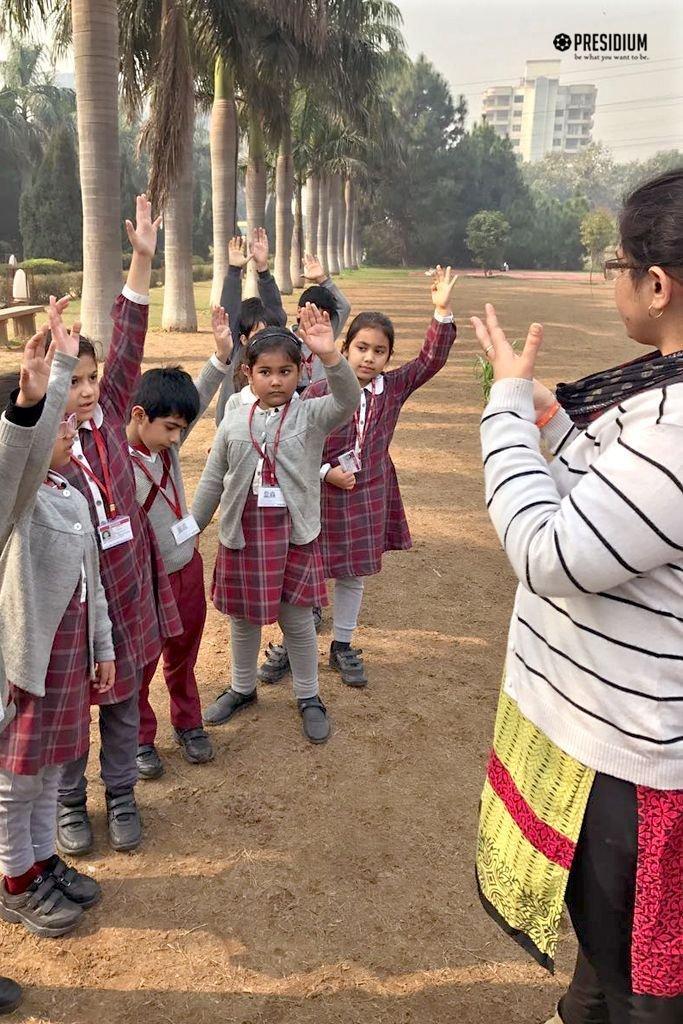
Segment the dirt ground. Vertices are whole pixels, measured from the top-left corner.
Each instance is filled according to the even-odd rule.
[[[473,375],[475,341],[466,319],[492,299],[510,336],[522,336],[534,318],[547,325],[541,372],[550,383],[615,363],[631,353],[605,284],[576,280],[525,280],[511,276],[462,278],[454,295],[461,337],[445,370],[405,405],[392,450],[414,540],[413,551],[386,555],[384,571],[369,582],[358,640],[365,653],[371,686],[361,693],[344,687],[326,666],[330,614],[319,637],[322,693],[334,720],[334,733],[328,745],[313,748],[303,738],[289,683],[260,689],[258,706],[211,733],[217,757],[210,766],[188,766],[172,741],[163,681],[156,678],[153,697],[160,719],[159,747],[167,768],[163,779],[138,786],[146,838],[140,852],[117,856],[107,846],[103,794],[92,756],[90,803],[96,835],[96,849],[81,865],[102,882],[105,897],[71,938],[53,941],[31,938],[21,927],[0,924],[1,969],[26,985],[25,1003],[12,1019],[44,1024],[91,1024],[104,1016],[110,1024],[215,1024],[221,1020],[241,1024],[409,1024],[536,1024],[550,1016],[572,962],[572,941],[564,942],[555,980],[545,974],[500,933],[479,907],[472,876],[478,800],[490,738],[514,583],[483,506],[478,431],[482,395]],[[390,313],[397,325],[396,364],[417,355],[429,314],[428,283],[422,272],[360,272],[342,280],[355,312],[370,307]],[[203,703],[208,703],[229,681],[230,651],[228,622],[211,608],[198,671]],[[199,297],[205,331],[195,335],[149,334],[146,365],[173,360],[196,372],[210,351],[206,286]],[[189,491],[194,491],[214,429],[211,410],[196,429],[183,453]],[[215,525],[201,541],[208,585],[216,546]],[[1,355],[0,370],[17,363],[16,355]]]

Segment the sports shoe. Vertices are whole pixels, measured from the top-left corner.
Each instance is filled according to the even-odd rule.
[[[56,843],[58,851],[63,855],[72,856],[83,856],[91,850],[93,845],[93,835],[85,801],[75,805],[57,804],[57,830]]]
[[[250,694],[241,694],[229,687],[219,695],[214,702],[205,709],[203,717],[205,723],[211,725],[219,725],[227,721],[238,711],[254,703],[257,699],[256,687]]]
[[[22,995],[22,989],[14,980],[0,976],[0,1015],[8,1014],[12,1012],[17,1008],[21,1001]]]
[[[257,675],[257,679],[262,682],[269,684],[275,684],[284,678],[290,671],[290,664],[287,649],[284,644],[277,644],[269,643],[265,652],[265,660],[258,669]]]
[[[50,874],[63,894],[72,902],[76,903],[84,909],[88,909],[98,903],[102,895],[102,890],[97,881],[88,875],[80,872],[65,863],[59,856],[55,855],[45,867],[44,874]]]
[[[174,732],[176,738],[181,747],[183,755],[188,762],[194,764],[201,764],[210,762],[215,757],[211,741],[205,730],[201,727],[196,727]]]
[[[139,745],[136,757],[139,778],[143,780],[153,780],[158,778],[163,775],[164,771],[163,763],[154,745],[152,744]]]
[[[330,667],[340,673],[342,682],[349,686],[359,688],[366,687],[368,680],[365,671],[362,656],[362,649],[345,646],[340,646],[340,642],[333,641],[330,648],[329,663]]]
[[[142,840],[142,825],[133,790],[131,790],[123,794],[116,796],[110,796],[107,792],[106,797],[110,843],[113,849],[118,852],[126,852],[137,848]]]
[[[326,742],[330,735],[331,727],[325,706],[319,696],[298,700],[299,711],[302,716],[302,726],[304,734],[311,743],[318,744]]]
[[[50,873],[37,876],[25,892],[20,894],[9,894],[4,884],[0,884],[0,917],[9,922],[23,924],[31,933],[44,938],[59,937],[73,930],[77,925],[83,915],[83,908],[66,897],[60,889],[56,881]]]

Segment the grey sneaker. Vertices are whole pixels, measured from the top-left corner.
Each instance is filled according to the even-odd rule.
[[[203,717],[205,723],[211,725],[217,725],[225,723],[238,711],[254,703],[257,699],[256,687],[250,694],[241,694],[229,687],[219,695],[214,702],[205,709]]]
[[[7,892],[4,884],[0,885],[0,917],[9,922],[23,924],[31,933],[44,938],[59,937],[73,930],[77,925],[83,915],[83,908],[66,897],[60,889],[51,874],[39,875],[24,893],[13,895]]]
[[[354,648],[350,646],[340,647],[338,641],[333,641],[330,649],[329,664],[331,668],[339,672],[343,683],[349,686],[359,688],[367,686],[368,682],[362,657],[362,649]]]
[[[302,719],[302,726],[304,734],[311,743],[318,744],[326,742],[330,735],[331,727],[325,706],[319,696],[298,700],[298,706]]]
[[[45,868],[45,874],[49,873],[56,882],[57,886],[68,899],[85,909],[92,907],[101,900],[102,890],[97,881],[91,877],[66,864],[59,856],[55,855],[52,860]]]
[[[285,644],[277,644],[269,643],[265,651],[265,660],[260,666],[257,673],[257,677],[259,681],[269,684],[275,684],[284,678],[290,671],[290,665],[288,653]]]

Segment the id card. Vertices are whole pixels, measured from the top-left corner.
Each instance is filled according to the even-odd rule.
[[[173,536],[177,545],[181,545],[187,540],[199,534],[199,527],[192,513],[188,515],[174,524],[171,528]]]
[[[273,507],[280,508],[287,507],[282,490],[279,486],[268,486],[260,485],[258,493],[258,507]]]
[[[128,517],[119,517],[97,526],[97,530],[102,550],[108,550],[133,540],[133,535],[130,518]]]
[[[354,449],[349,451],[338,456],[339,465],[343,472],[355,473],[360,472],[362,468],[360,458]]]

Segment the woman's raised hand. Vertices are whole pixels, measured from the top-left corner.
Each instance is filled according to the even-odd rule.
[[[522,378],[533,380],[537,355],[543,340],[543,328],[541,324],[531,323],[522,352],[515,352],[499,325],[494,306],[487,302],[486,307],[486,323],[477,317],[472,317],[471,321],[485,356],[492,365],[496,381],[508,378]]]

